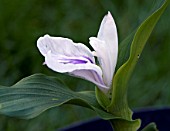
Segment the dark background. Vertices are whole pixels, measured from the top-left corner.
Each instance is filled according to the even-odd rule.
[[[43,59],[36,47],[36,40],[41,36],[47,33],[54,36],[61,36],[70,38],[77,42],[81,42],[89,46],[88,39],[91,36],[96,36],[101,21],[104,15],[109,11],[111,12],[114,17],[117,24],[119,37],[119,43],[129,34],[135,29],[136,29],[141,22],[163,3],[161,0],[115,0],[55,0],[57,1],[50,0],[46,1],[34,0],[0,0],[0,85],[10,86],[24,77],[28,76],[35,73],[43,73],[47,75],[60,75],[60,74],[53,72],[46,67],[42,65]],[[129,83],[129,104],[133,109],[143,107],[162,107],[170,105],[170,38],[170,8],[168,8],[161,18],[147,43],[138,63],[133,76]],[[78,121],[86,120],[95,116],[95,113],[87,109],[83,109],[79,107],[67,105],[51,109],[42,114],[36,118],[31,120],[21,120],[0,115],[0,131],[17,131],[21,130],[28,131],[35,131],[39,130],[44,131],[51,131]],[[77,85],[74,80],[67,80],[70,87],[75,90],[80,90],[82,84],[84,89],[93,89],[93,84],[83,81],[79,81]]]

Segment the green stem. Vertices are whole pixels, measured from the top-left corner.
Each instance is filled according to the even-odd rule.
[[[141,121],[139,119],[134,121],[129,121],[121,119],[116,119],[118,120],[110,120],[110,123],[114,131],[137,131],[139,129]]]

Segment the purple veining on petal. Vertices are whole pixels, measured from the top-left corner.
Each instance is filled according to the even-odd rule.
[[[82,56],[87,59],[92,63],[95,63],[88,57],[86,56]]]
[[[96,71],[92,70],[87,70],[83,69],[81,70],[76,70],[70,73],[71,74],[78,77],[88,80],[92,82],[98,86],[102,91],[103,88],[107,88],[102,79],[102,75],[101,77]]]
[[[78,59],[60,59],[60,61],[58,62],[65,64],[70,64],[68,63],[75,64],[85,64],[89,61]]]
[[[94,62],[89,58],[85,56],[81,57],[60,57],[58,60],[59,63],[68,64],[85,64],[89,62],[92,63]]]
[[[102,78],[97,74],[98,73],[94,71],[91,73],[93,73],[95,80],[101,84],[101,85],[105,85]]]

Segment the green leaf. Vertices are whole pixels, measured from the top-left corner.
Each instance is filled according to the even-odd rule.
[[[116,115],[124,117],[126,117],[126,119],[131,119],[131,116],[132,114],[128,106],[127,101],[127,85],[130,77],[141,54],[144,47],[152,31],[159,19],[162,14],[168,5],[169,4],[169,0],[166,0],[164,4],[150,16],[140,25],[136,32],[133,40],[132,43],[130,52],[130,56],[126,63],[125,63],[119,68],[114,77],[113,81],[112,100],[110,107],[109,107],[111,112],[112,112]],[[127,111],[129,112],[126,112]]]
[[[129,54],[131,43],[132,41],[136,30],[134,31],[125,38],[119,45],[118,60],[117,61],[116,70],[118,70],[123,64],[124,63],[127,61],[130,53]]]
[[[123,119],[130,121],[132,120],[132,112],[129,107],[128,105],[127,98],[127,85],[130,78],[138,60],[147,41],[151,33],[159,19],[168,5],[170,1],[168,0],[166,0],[162,6],[151,15],[140,25],[135,34],[131,46],[130,52],[130,56],[128,60],[118,69],[113,79],[112,88],[112,98],[111,103],[107,110],[113,114],[115,116],[120,117]],[[123,125],[125,123],[122,123],[122,127]]]
[[[53,77],[48,77],[44,75],[40,74],[36,74],[34,75],[33,75],[23,79],[14,85],[10,87],[0,87],[0,114],[22,118],[27,119],[35,117],[44,111],[50,108],[62,105],[63,104],[74,104],[78,105],[95,110],[98,114],[98,115],[104,119],[114,119],[115,117],[111,114],[110,114],[103,110],[96,100],[95,93],[94,91],[79,92],[75,92],[71,90],[66,86],[59,80]]]
[[[151,122],[153,123],[148,124],[144,129],[141,130],[143,131],[158,131],[158,130],[155,123]]]
[[[98,102],[103,108],[103,109],[107,110],[107,106],[109,106],[111,101],[111,95],[108,93],[107,95],[101,91],[97,86],[95,89],[96,97]]]
[[[140,119],[130,121],[122,119],[118,119],[114,120],[110,120],[111,123],[113,127],[114,131],[137,131],[139,129],[141,121],[140,120]]]
[[[72,92],[68,89],[59,81],[55,81],[55,82],[45,76],[41,75],[34,75],[23,79],[14,85],[10,87],[5,87],[0,88],[0,113],[3,114],[11,116],[15,116],[23,118],[32,118],[38,115],[49,108],[56,106],[58,106],[74,98],[70,92]]]

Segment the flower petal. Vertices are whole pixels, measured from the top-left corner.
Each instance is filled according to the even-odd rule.
[[[98,39],[99,38],[91,37],[90,39],[90,43],[93,48],[95,51],[95,55],[97,56],[99,63],[102,68],[103,73],[103,77],[104,83],[108,86],[112,85],[111,84],[112,79],[113,75],[113,73],[110,69],[112,68],[112,62],[110,61],[111,57],[109,52],[105,46],[106,44],[105,42]]]
[[[89,58],[89,60],[90,60],[94,63],[95,61],[93,55],[91,53],[90,49],[86,46],[84,44],[78,43],[74,43],[71,39],[60,37],[52,37],[48,35],[43,36],[45,37],[40,37],[37,42],[37,46],[43,56],[44,56],[49,52],[47,51],[51,51],[52,54],[58,54],[68,56],[72,56],[77,57],[81,56],[84,57],[82,56]]]
[[[63,56],[56,54],[54,54],[50,51],[46,54],[45,59],[45,64],[51,69],[57,72],[63,73],[75,71],[73,70],[80,70],[84,69],[89,70],[93,70],[97,72],[100,76],[102,76],[102,72],[99,66],[96,65],[92,63],[87,60],[87,62],[86,63],[82,62],[84,63],[74,64],[76,63],[72,62],[65,61],[66,57],[69,61],[69,59],[72,59],[72,57]],[[83,57],[83,59],[79,59],[81,62],[81,60],[83,61],[84,59]]]
[[[96,54],[98,58],[99,62],[101,65],[103,73],[103,78],[106,85],[109,86],[111,85],[111,83],[115,69],[117,61],[118,49],[118,44],[117,31],[115,23],[113,18],[110,12],[108,12],[108,13],[103,19],[101,23],[100,28],[98,33],[97,38],[93,37],[90,38],[90,43],[96,52]]]
[[[100,90],[106,93],[107,93],[109,89],[110,88],[106,86],[103,81],[102,76],[99,76],[95,71],[89,70],[76,70],[70,73],[73,74],[71,75],[77,76],[81,78],[85,79],[92,82],[93,83],[97,85]]]
[[[95,60],[93,55],[91,51],[85,45],[78,43],[78,44],[69,39],[60,37],[51,37],[47,35],[45,35],[45,36],[38,39],[37,44],[38,47],[40,51],[45,58],[45,64],[51,69],[57,72],[64,73],[68,72],[70,74],[90,81],[99,86],[101,89],[106,91],[108,87],[106,87],[103,81],[102,76],[102,71],[100,67],[95,64]]]

